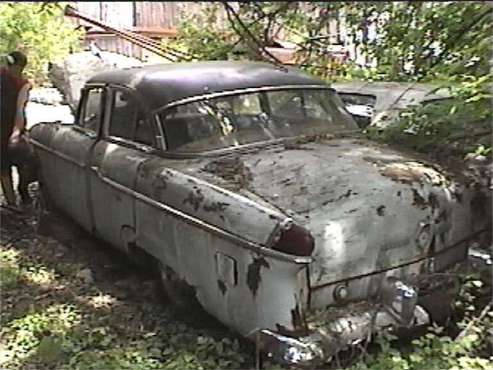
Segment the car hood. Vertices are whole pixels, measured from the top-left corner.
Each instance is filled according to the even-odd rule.
[[[468,189],[452,180],[433,167],[404,154],[363,140],[351,138],[338,139],[319,138],[311,141],[299,141],[256,150],[238,155],[196,160],[187,163],[183,171],[238,193],[262,204],[276,208],[310,230],[315,239],[314,260],[310,267],[310,278],[312,287],[325,285],[336,281],[387,269],[414,261],[427,256],[433,242],[433,248],[445,248],[472,233],[473,227]]]

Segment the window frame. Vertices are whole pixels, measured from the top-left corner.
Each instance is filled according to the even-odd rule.
[[[102,138],[107,141],[126,146],[147,151],[159,149],[156,126],[154,120],[150,114],[147,106],[140,95],[134,89],[124,86],[111,84],[107,86],[107,93],[108,97],[106,100],[106,108],[107,114],[104,121],[102,133]],[[111,135],[109,133],[114,106],[114,98],[117,91],[123,92],[130,95],[132,100],[137,104],[137,108],[143,113],[145,122],[148,124],[152,132],[152,143],[151,145],[135,141],[136,137],[137,119],[132,124],[132,139]]]
[[[77,110],[77,118],[73,127],[79,131],[93,137],[99,137],[104,126],[106,112],[107,90],[105,84],[91,84],[86,86],[82,89],[80,103]],[[99,124],[97,130],[93,130],[83,126],[83,119],[85,115],[87,99],[90,91],[96,89],[101,89],[102,91],[100,102],[100,117]]]
[[[160,151],[163,155],[172,158],[188,158],[205,157],[218,154],[235,152],[242,149],[262,146],[277,142],[282,142],[291,138],[286,137],[244,144],[240,145],[194,152],[176,152],[169,149],[170,145],[167,144],[169,139],[166,127],[166,120],[162,118],[167,116],[171,110],[188,104],[211,100],[218,98],[227,97],[245,94],[259,94],[260,102],[261,107],[270,113],[271,107],[266,93],[281,91],[293,91],[300,90],[299,93],[302,100],[302,109],[305,117],[306,116],[305,105],[304,101],[305,97],[304,90],[322,91],[326,91],[339,99],[338,92],[333,88],[323,85],[282,85],[280,86],[271,86],[252,88],[238,89],[229,91],[212,93],[180,99],[152,111],[157,123],[156,127],[162,137],[162,147]],[[341,100],[340,102],[342,110],[344,110],[350,120],[354,122],[355,129],[342,130],[337,134],[349,134],[358,133],[360,130],[358,125]],[[160,138],[160,135],[155,138]]]

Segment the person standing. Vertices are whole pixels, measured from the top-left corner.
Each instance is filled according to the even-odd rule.
[[[1,152],[0,160],[1,164],[0,173],[0,178],[2,190],[8,205],[12,206],[16,206],[16,198],[13,187],[12,178],[12,166],[15,165],[19,168],[19,190],[23,203],[28,203],[30,199],[25,184],[25,180],[23,175],[22,164],[16,163],[14,152],[19,150],[22,146],[28,147],[24,136],[26,123],[25,114],[25,106],[28,99],[28,95],[31,85],[22,75],[24,69],[27,64],[27,57],[22,53],[18,51],[14,51],[6,56],[7,63],[6,67],[0,68],[0,129],[1,139],[0,148]]]

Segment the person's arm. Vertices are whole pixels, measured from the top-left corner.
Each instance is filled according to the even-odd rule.
[[[24,132],[26,123],[25,111],[25,107],[27,103],[29,94],[31,87],[30,83],[26,83],[21,89],[18,94],[16,114],[14,127],[13,136],[16,136]]]

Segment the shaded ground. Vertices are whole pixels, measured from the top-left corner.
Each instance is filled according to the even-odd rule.
[[[214,319],[202,311],[190,313],[177,312],[156,292],[154,276],[135,267],[123,256],[89,236],[62,217],[50,217],[49,228],[41,235],[36,232],[34,216],[1,208],[1,242],[0,251],[2,294],[0,346],[0,367],[31,369],[65,368],[69,369],[140,368],[235,368],[252,366],[253,350],[248,343],[243,342]]]

